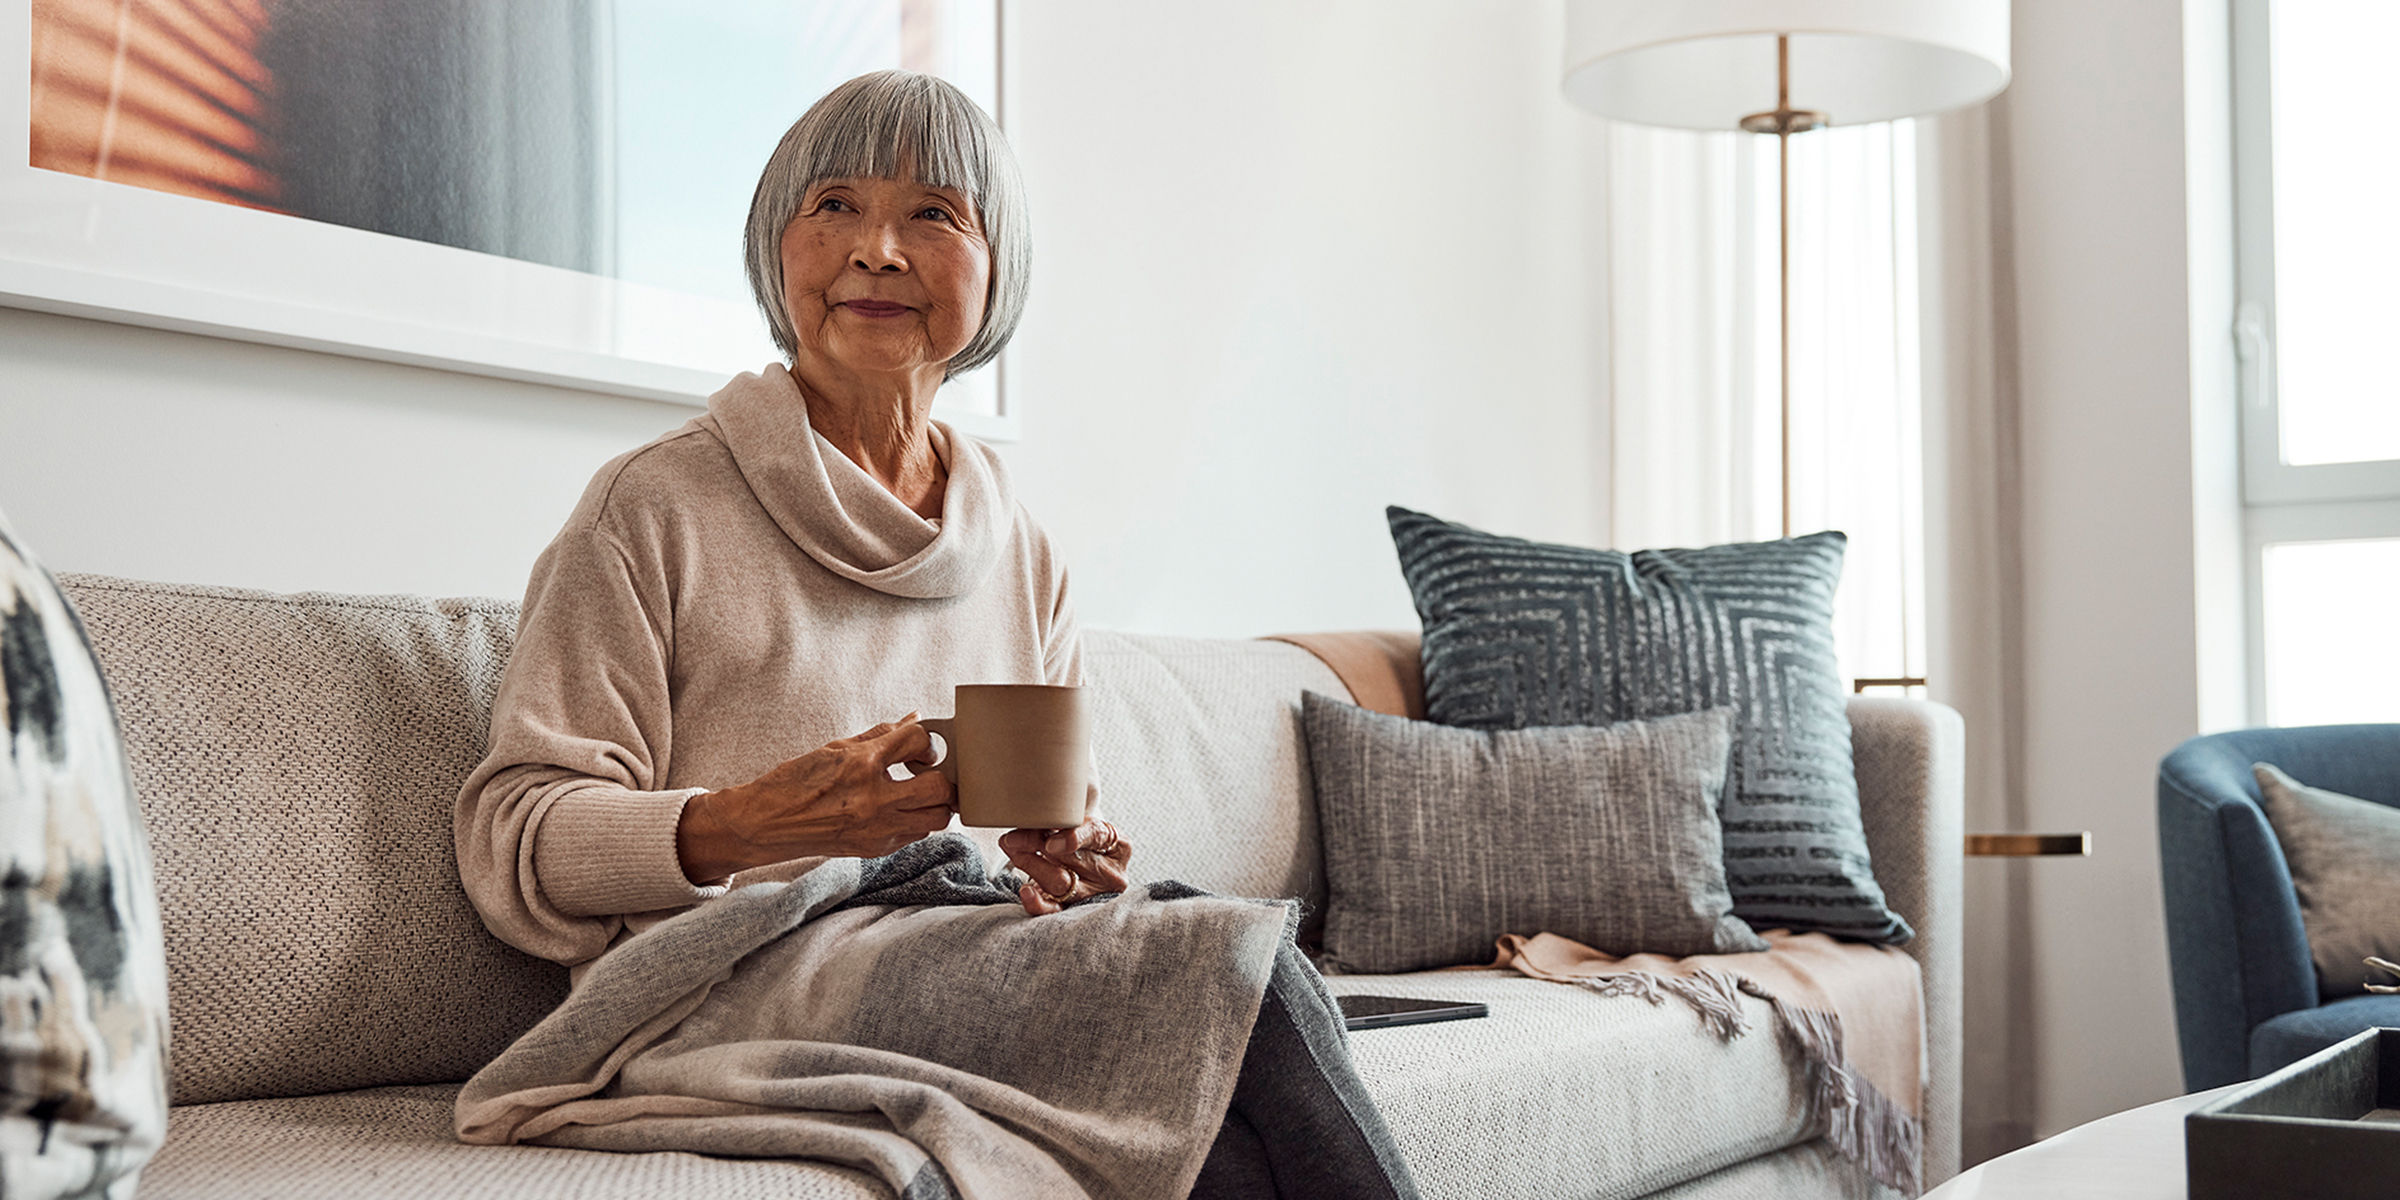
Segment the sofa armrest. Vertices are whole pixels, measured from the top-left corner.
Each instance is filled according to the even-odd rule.
[[[1924,1107],[1924,1179],[1930,1188],[1958,1170],[1961,1132],[1963,779],[1964,725],[1957,711],[1930,701],[1855,696],[1847,703],[1863,821],[1875,876],[1891,908],[1911,924],[1917,936],[1904,948],[1919,964],[1924,985],[1927,1083]]]

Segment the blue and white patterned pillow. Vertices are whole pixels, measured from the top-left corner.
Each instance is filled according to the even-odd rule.
[[[50,576],[21,546],[0,516],[0,720],[9,741],[0,759],[0,1088],[0,1197],[96,1196],[132,1200],[140,1170],[164,1139],[166,1120],[167,997],[163,941],[149,854],[110,696],[79,621]]]
[[[1423,627],[1422,657],[1428,718],[1441,723],[1488,730],[1557,725],[1599,725],[1730,706],[1739,714],[1728,787],[1721,806],[1725,860],[1735,914],[1759,929],[1781,927],[1899,945],[1914,933],[1889,907],[1873,875],[1860,810],[1844,691],[1836,664],[1831,614],[1847,538],[1837,531],[1763,543],[1627,552],[1542,543],[1491,534],[1395,506],[1386,515]]]

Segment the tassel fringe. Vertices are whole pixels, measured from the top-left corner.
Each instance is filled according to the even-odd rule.
[[[1634,996],[1656,1007],[1671,995],[1694,1008],[1710,1031],[1721,1041],[1740,1037],[1749,1031],[1749,1020],[1740,1003],[1741,980],[1724,972],[1704,970],[1691,977],[1661,975],[1640,971],[1580,979],[1576,982],[1603,996]]]
[[[1579,984],[1603,996],[1631,996],[1656,1006],[1672,996],[1693,1008],[1713,1035],[1724,1042],[1745,1035],[1751,1026],[1738,998],[1744,993],[1766,1001],[1785,1030],[1801,1050],[1806,1066],[1811,1114],[1826,1124],[1825,1138],[1842,1154],[1861,1165],[1876,1181],[1913,1197],[1921,1191],[1922,1124],[1847,1066],[1840,1019],[1832,1012],[1788,1005],[1751,980],[1720,971],[1704,970],[1686,978],[1634,971],[1576,980]]]

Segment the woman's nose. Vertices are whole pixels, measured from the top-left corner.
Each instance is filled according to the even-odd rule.
[[[907,270],[907,261],[900,248],[896,231],[886,224],[878,223],[862,231],[859,241],[853,252],[853,266],[861,270],[899,272]]]

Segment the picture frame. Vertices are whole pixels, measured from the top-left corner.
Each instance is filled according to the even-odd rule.
[[[665,266],[706,258],[711,291],[622,278],[33,165],[33,94],[22,82],[0,89],[0,306],[697,406],[735,374],[780,360],[753,302],[726,281],[740,266],[740,215],[773,139],[815,96],[728,105],[739,111],[673,124],[652,141],[670,142],[685,129],[745,125],[743,141],[710,161],[725,164],[709,198],[724,240],[694,253],[672,246]],[[1020,437],[1020,416],[1006,390],[1004,359],[945,384],[934,414],[972,437],[1003,442]],[[947,0],[934,11],[967,14],[960,36],[989,56],[953,80],[1001,121],[1000,0]],[[54,16],[72,0],[0,0],[0,67],[26,81],[34,70],[37,3]],[[629,163],[640,147],[614,148],[617,187],[607,201],[630,209],[635,189],[670,194],[688,184],[679,174],[643,176]],[[840,78],[877,66],[878,41],[854,36],[839,57],[812,64]],[[615,69],[612,108],[635,86],[626,48],[618,45],[587,51]],[[612,5],[609,19],[622,24],[630,11],[687,30],[690,12],[655,3]],[[923,0],[824,0],[828,6],[872,19],[878,6],[923,13]],[[664,145],[650,159],[671,164],[680,146]],[[712,87],[727,86],[733,71],[711,70]],[[780,75],[752,89],[792,85]],[[629,136],[634,118],[611,113]]]

